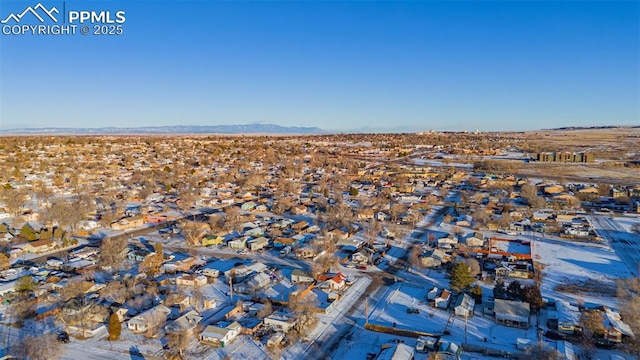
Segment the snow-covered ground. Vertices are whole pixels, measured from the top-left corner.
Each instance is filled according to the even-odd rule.
[[[630,272],[615,251],[606,245],[575,242],[537,237],[532,237],[532,247],[533,259],[545,265],[541,291],[544,298],[561,298],[573,302],[578,302],[583,300],[588,303],[606,305],[616,308],[616,298],[609,296],[591,295],[584,293],[577,294],[561,293],[554,290],[558,285],[578,284],[590,280],[613,286],[616,279],[631,276]]]
[[[614,220],[627,232],[631,233],[635,233],[634,231],[634,227],[636,226],[640,226],[640,217],[616,217]]]
[[[631,275],[636,276],[638,275],[640,260],[640,234],[632,231],[633,225],[640,224],[640,219],[636,219],[628,217],[591,216],[587,218],[596,232],[600,237],[608,241],[612,249],[617,253],[620,258],[626,265]]]

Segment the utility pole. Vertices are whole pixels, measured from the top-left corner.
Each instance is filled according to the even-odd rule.
[[[467,329],[468,315],[468,311],[465,311],[465,320],[464,337],[464,343],[466,346],[467,342]]]
[[[365,300],[365,325],[368,325],[368,317],[369,313],[368,308],[368,297],[366,297]]]

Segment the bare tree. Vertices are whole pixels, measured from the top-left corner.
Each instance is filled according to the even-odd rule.
[[[13,217],[14,224],[18,217],[22,211],[23,207],[26,202],[26,198],[27,194],[23,189],[17,189],[0,187],[0,199],[4,205],[6,209]]]
[[[556,360],[558,357],[558,351],[545,343],[540,342],[535,345],[529,348],[527,352],[530,355],[531,359],[540,360]]]
[[[469,274],[474,277],[480,273],[481,269],[479,263],[476,259],[472,258],[465,258],[463,261],[467,266],[469,270]]]
[[[317,321],[316,307],[317,301],[317,296],[312,292],[306,293],[304,296],[304,291],[300,291],[298,295],[291,295],[288,304],[288,308],[296,317],[296,323],[289,335],[292,337],[299,337],[304,335],[308,329],[310,329]]]
[[[60,344],[57,340],[55,334],[47,334],[37,335],[31,336],[27,336],[21,339],[14,345],[10,347],[9,351],[12,355],[22,359],[37,360],[46,360],[59,358],[61,349]]]
[[[122,303],[133,294],[133,290],[124,285],[121,281],[116,280],[108,283],[104,288],[100,290],[100,296],[105,299],[118,303]]]
[[[629,325],[636,336],[628,339],[623,348],[628,352],[633,354],[638,358],[640,358],[640,336],[636,335],[640,333],[640,278],[628,278],[623,280],[618,281],[617,294],[621,316],[623,321]]]
[[[127,244],[126,238],[121,237],[112,237],[103,239],[100,247],[100,251],[99,262],[100,266],[104,268],[108,268],[117,273],[121,265],[125,259],[125,251]]]
[[[20,294],[15,297],[10,305],[8,311],[11,316],[15,321],[18,327],[22,327],[26,319],[32,318],[36,316],[36,300],[30,297],[26,294]]]
[[[264,306],[258,311],[257,316],[259,319],[263,319],[266,317],[270,316],[273,312],[273,307],[271,302],[270,301],[266,301],[264,304]]]
[[[190,342],[191,338],[191,334],[187,331],[183,329],[178,330],[167,332],[167,344],[169,348],[168,352],[169,357],[177,357],[178,359],[182,359],[184,351],[188,346]]]
[[[585,358],[590,359],[593,357],[595,348],[596,338],[604,336],[605,331],[604,324],[604,314],[599,310],[595,309],[592,309],[581,312],[579,322],[582,329],[582,344],[585,350]]]
[[[0,270],[5,270],[9,268],[10,266],[10,262],[9,258],[6,254],[2,253],[0,253]]]

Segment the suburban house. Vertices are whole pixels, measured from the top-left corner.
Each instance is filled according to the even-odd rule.
[[[456,316],[465,317],[472,317],[474,312],[475,304],[475,300],[468,294],[465,293],[458,296],[454,308],[454,312]]]
[[[175,279],[176,285],[187,286],[198,287],[203,286],[207,284],[207,280],[206,276],[202,275],[199,275],[183,274],[178,277]]]
[[[144,225],[144,216],[140,215],[124,218],[111,224],[111,228],[114,230],[122,231],[126,230],[140,227]]]
[[[430,300],[430,305],[434,307],[444,309],[448,308],[451,298],[451,294],[449,290],[445,289],[441,291],[435,286],[428,294],[427,298]]]
[[[438,247],[450,248],[458,244],[458,240],[456,235],[454,234],[448,234],[448,235],[437,240]]]
[[[268,268],[265,264],[258,262],[248,265],[243,265],[237,266],[231,269],[224,272],[225,277],[228,279],[232,278],[235,283],[240,282],[247,278],[250,274],[255,273],[263,272]]]
[[[412,360],[414,357],[415,349],[412,347],[403,343],[396,343],[390,345],[386,344],[382,346],[380,351],[375,358],[377,360]]]
[[[374,213],[375,213],[373,209],[362,209],[358,212],[357,217],[358,219],[363,220],[373,219],[374,217]]]
[[[634,334],[630,326],[622,321],[619,313],[605,307],[605,319],[604,323],[605,329],[605,337],[609,342],[616,343],[621,343],[623,336],[634,337]]]
[[[166,330],[170,332],[181,332],[183,331],[188,333],[193,334],[197,327],[200,322],[203,318],[195,310],[191,310],[175,320],[166,327]]]
[[[315,257],[317,254],[316,250],[310,247],[304,247],[296,249],[295,254],[296,257],[299,258],[307,259]]]
[[[578,307],[572,305],[568,302],[563,300],[556,300],[555,304],[558,329],[558,331],[563,333],[572,334],[579,328],[579,324],[580,312]]]
[[[202,246],[206,246],[221,245],[224,243],[224,237],[217,235],[206,235],[201,241]]]
[[[84,302],[77,298],[73,298],[75,299],[71,299],[65,303],[62,310],[65,315],[71,316],[80,315],[86,312],[86,310],[90,308],[91,304]]]
[[[51,239],[43,239],[29,242],[25,244],[22,248],[24,252],[31,253],[43,253],[54,249],[56,243]]]
[[[443,262],[447,262],[448,256],[445,252],[439,249],[434,249],[423,254],[421,258],[421,263],[423,267],[428,268],[440,267]]]
[[[150,251],[149,251],[145,249],[133,249],[127,253],[127,258],[134,261],[141,262],[146,258],[146,256],[150,254]]]
[[[294,327],[296,322],[294,318],[283,312],[275,312],[263,320],[264,324],[270,328],[276,331],[288,332],[292,328]]]
[[[268,239],[264,237],[258,237],[258,238],[247,241],[246,246],[252,251],[257,251],[263,249],[267,247],[269,243]]]
[[[200,335],[200,340],[202,343],[209,344],[215,346],[219,346],[223,347],[228,344],[229,344],[239,335],[241,330],[241,325],[236,321],[227,324],[225,323],[219,323],[220,326],[210,325],[205,328]]]
[[[276,248],[283,248],[286,246],[293,246],[296,242],[296,240],[292,238],[284,237],[279,237],[274,240],[273,245]]]
[[[235,290],[240,293],[248,294],[256,292],[266,287],[270,284],[270,276],[263,272],[259,272],[254,274],[247,280],[241,283],[233,286]]]
[[[253,237],[260,237],[265,234],[263,229],[259,227],[255,227],[244,232],[245,237],[246,236]]]
[[[335,274],[325,274],[318,276],[318,281],[324,282],[327,286],[333,290],[339,290],[345,287],[347,277],[341,273]]]
[[[206,267],[202,269],[202,274],[205,276],[209,277],[216,278],[219,276],[220,272],[219,270],[214,268],[209,265],[209,266]]]
[[[372,262],[373,256],[375,252],[374,250],[366,247],[364,247],[359,250],[361,251],[356,252],[351,255],[351,261],[355,263],[362,264],[368,264]]]
[[[201,266],[205,264],[203,260],[193,257],[190,257],[170,263],[164,264],[161,269],[166,273],[174,273],[182,271],[189,271],[192,267]]]
[[[468,247],[482,247],[485,245],[486,239],[483,233],[475,232],[465,238],[465,245]]]
[[[496,268],[496,276],[501,277],[515,278],[528,279],[530,274],[530,264],[523,262],[519,262],[515,263],[511,262],[503,262],[500,267]]]
[[[140,333],[148,331],[152,331],[156,328],[162,325],[166,320],[171,311],[169,308],[163,305],[159,305],[132,318],[128,321],[127,326],[129,330],[135,333]]]
[[[494,310],[496,323],[503,325],[526,329],[529,325],[530,307],[530,303],[500,299],[496,299],[494,305]]]
[[[246,249],[246,243],[247,239],[248,238],[245,237],[241,238],[232,240],[227,243],[228,247],[233,250],[242,250]]]
[[[291,274],[291,282],[294,283],[309,283],[314,281],[313,277],[308,273],[300,269],[294,269]]]

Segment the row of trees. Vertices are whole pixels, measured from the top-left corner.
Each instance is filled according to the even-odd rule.
[[[531,310],[537,312],[543,307],[543,299],[538,285],[535,284],[531,285],[523,285],[517,280],[511,281],[507,287],[503,279],[498,279],[493,290],[493,295],[495,299],[501,299],[526,302],[530,304]]]

